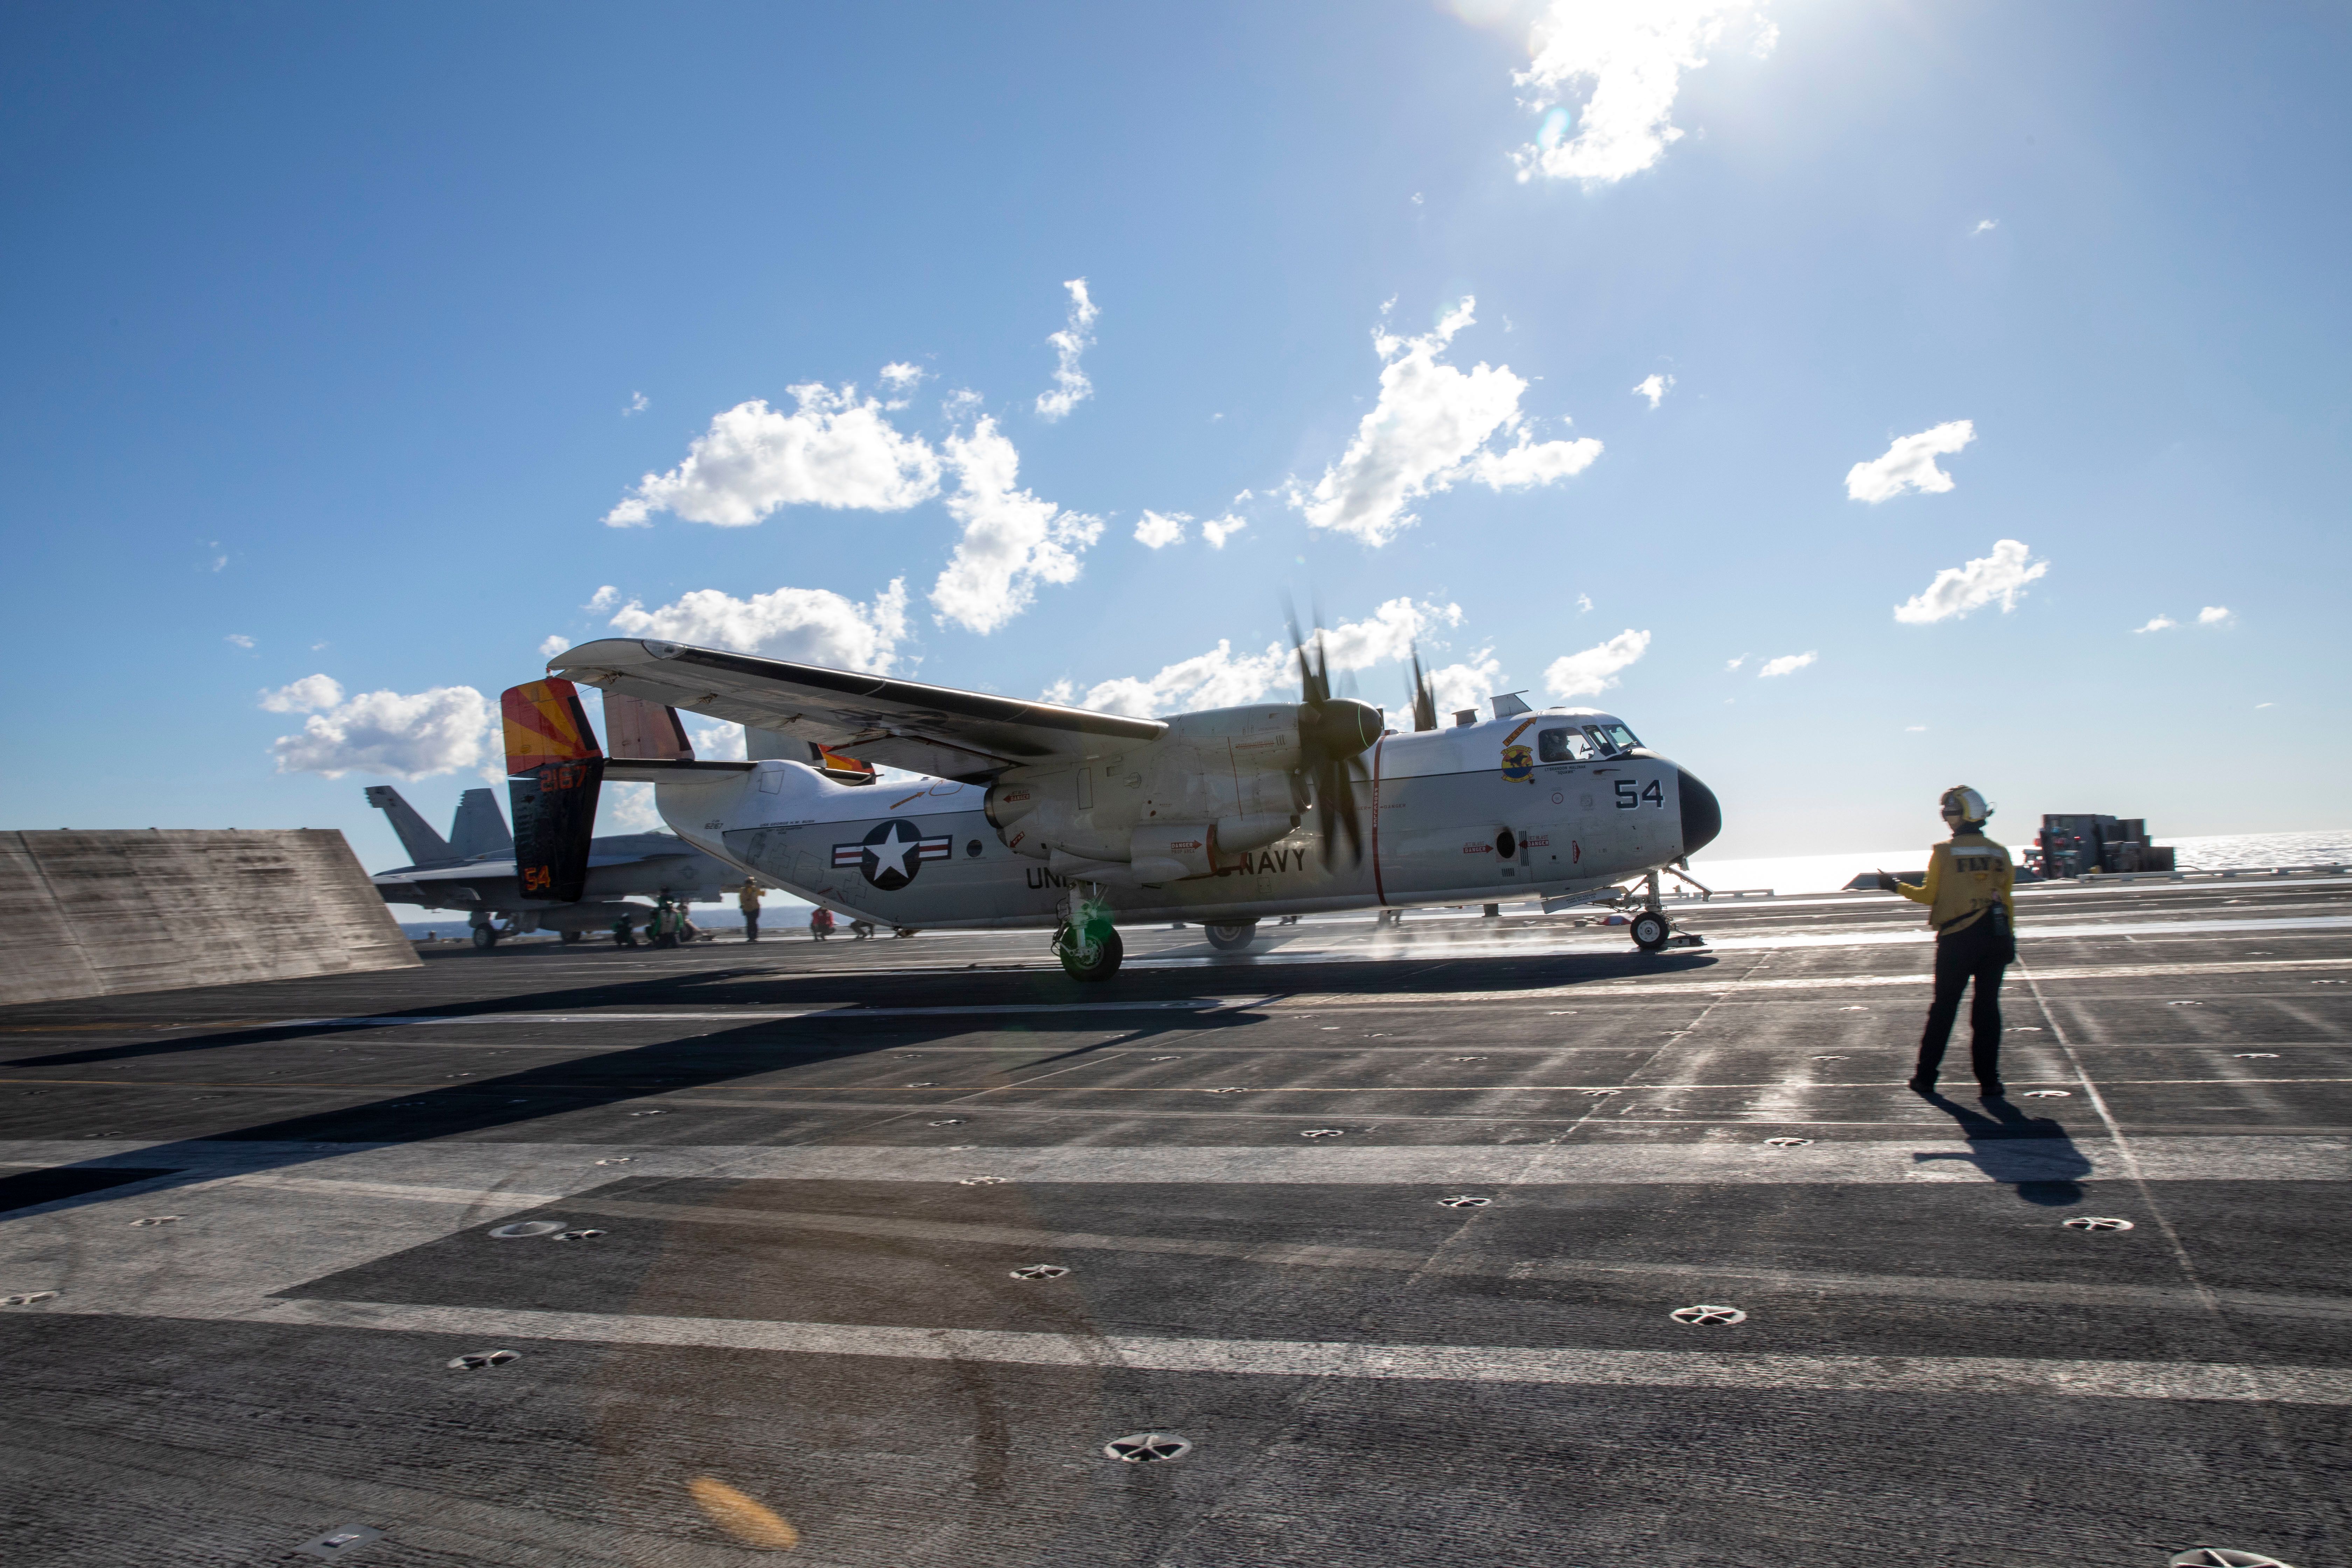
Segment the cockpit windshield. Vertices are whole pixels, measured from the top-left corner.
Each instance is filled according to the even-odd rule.
[[[1620,723],[1585,725],[1585,731],[1603,755],[1613,755],[1639,745],[1638,740],[1627,726]]]
[[[1539,762],[1548,763],[1588,762],[1598,754],[1597,749],[1582,731],[1574,728],[1559,728],[1539,731],[1538,747]]]

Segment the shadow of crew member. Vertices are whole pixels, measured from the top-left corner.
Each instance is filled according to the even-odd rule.
[[[2043,1206],[2061,1206],[2082,1202],[2085,1195],[2079,1182],[2094,1173],[2091,1161],[2077,1147],[2062,1123],[2051,1118],[2029,1118],[2005,1100],[1993,1102],[1990,1115],[1969,1108],[1930,1089],[1924,1097],[1954,1118],[1969,1144],[1966,1152],[1916,1153],[1912,1158],[1919,1164],[1940,1161],[1967,1161],[1993,1181],[2011,1185],[2021,1201]]]
[[[2001,1026],[1998,998],[2005,967],[2015,959],[2013,868],[2008,850],[1981,832],[1992,810],[1979,791],[1958,785],[1943,794],[1939,808],[1952,837],[1934,847],[1924,883],[1914,888],[1879,870],[1878,887],[1930,906],[1927,919],[1937,933],[1933,996],[1910,1089],[1922,1094],[1933,1091],[1964,990],[1974,981],[1971,1012],[1971,1064],[1984,1099],[2004,1094],[1998,1061]]]

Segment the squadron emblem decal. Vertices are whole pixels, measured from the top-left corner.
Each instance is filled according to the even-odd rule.
[[[1501,755],[1501,774],[1506,781],[1533,784],[1535,764],[1532,751],[1525,745],[1512,744],[1504,746]]]
[[[834,845],[832,864],[836,869],[857,868],[873,886],[884,891],[896,891],[911,882],[924,861],[951,858],[952,836],[925,837],[912,821],[893,818],[876,826],[859,842]]]

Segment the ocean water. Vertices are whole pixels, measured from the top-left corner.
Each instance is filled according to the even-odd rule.
[[[1925,870],[1929,843],[1924,840],[1902,847],[1805,856],[1727,859],[1695,858],[1692,874],[1716,891],[1769,889],[1781,895],[1841,889],[1857,874],[1880,869],[1911,877]],[[2352,861],[2352,828],[2313,832],[2157,837],[2158,845],[2174,847],[2179,868],[2206,870]]]

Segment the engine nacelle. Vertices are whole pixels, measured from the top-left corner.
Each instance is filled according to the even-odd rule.
[[[1300,813],[1261,812],[1223,816],[1215,823],[1213,832],[1214,848],[1220,852],[1237,852],[1262,847],[1277,841],[1297,827]]]

